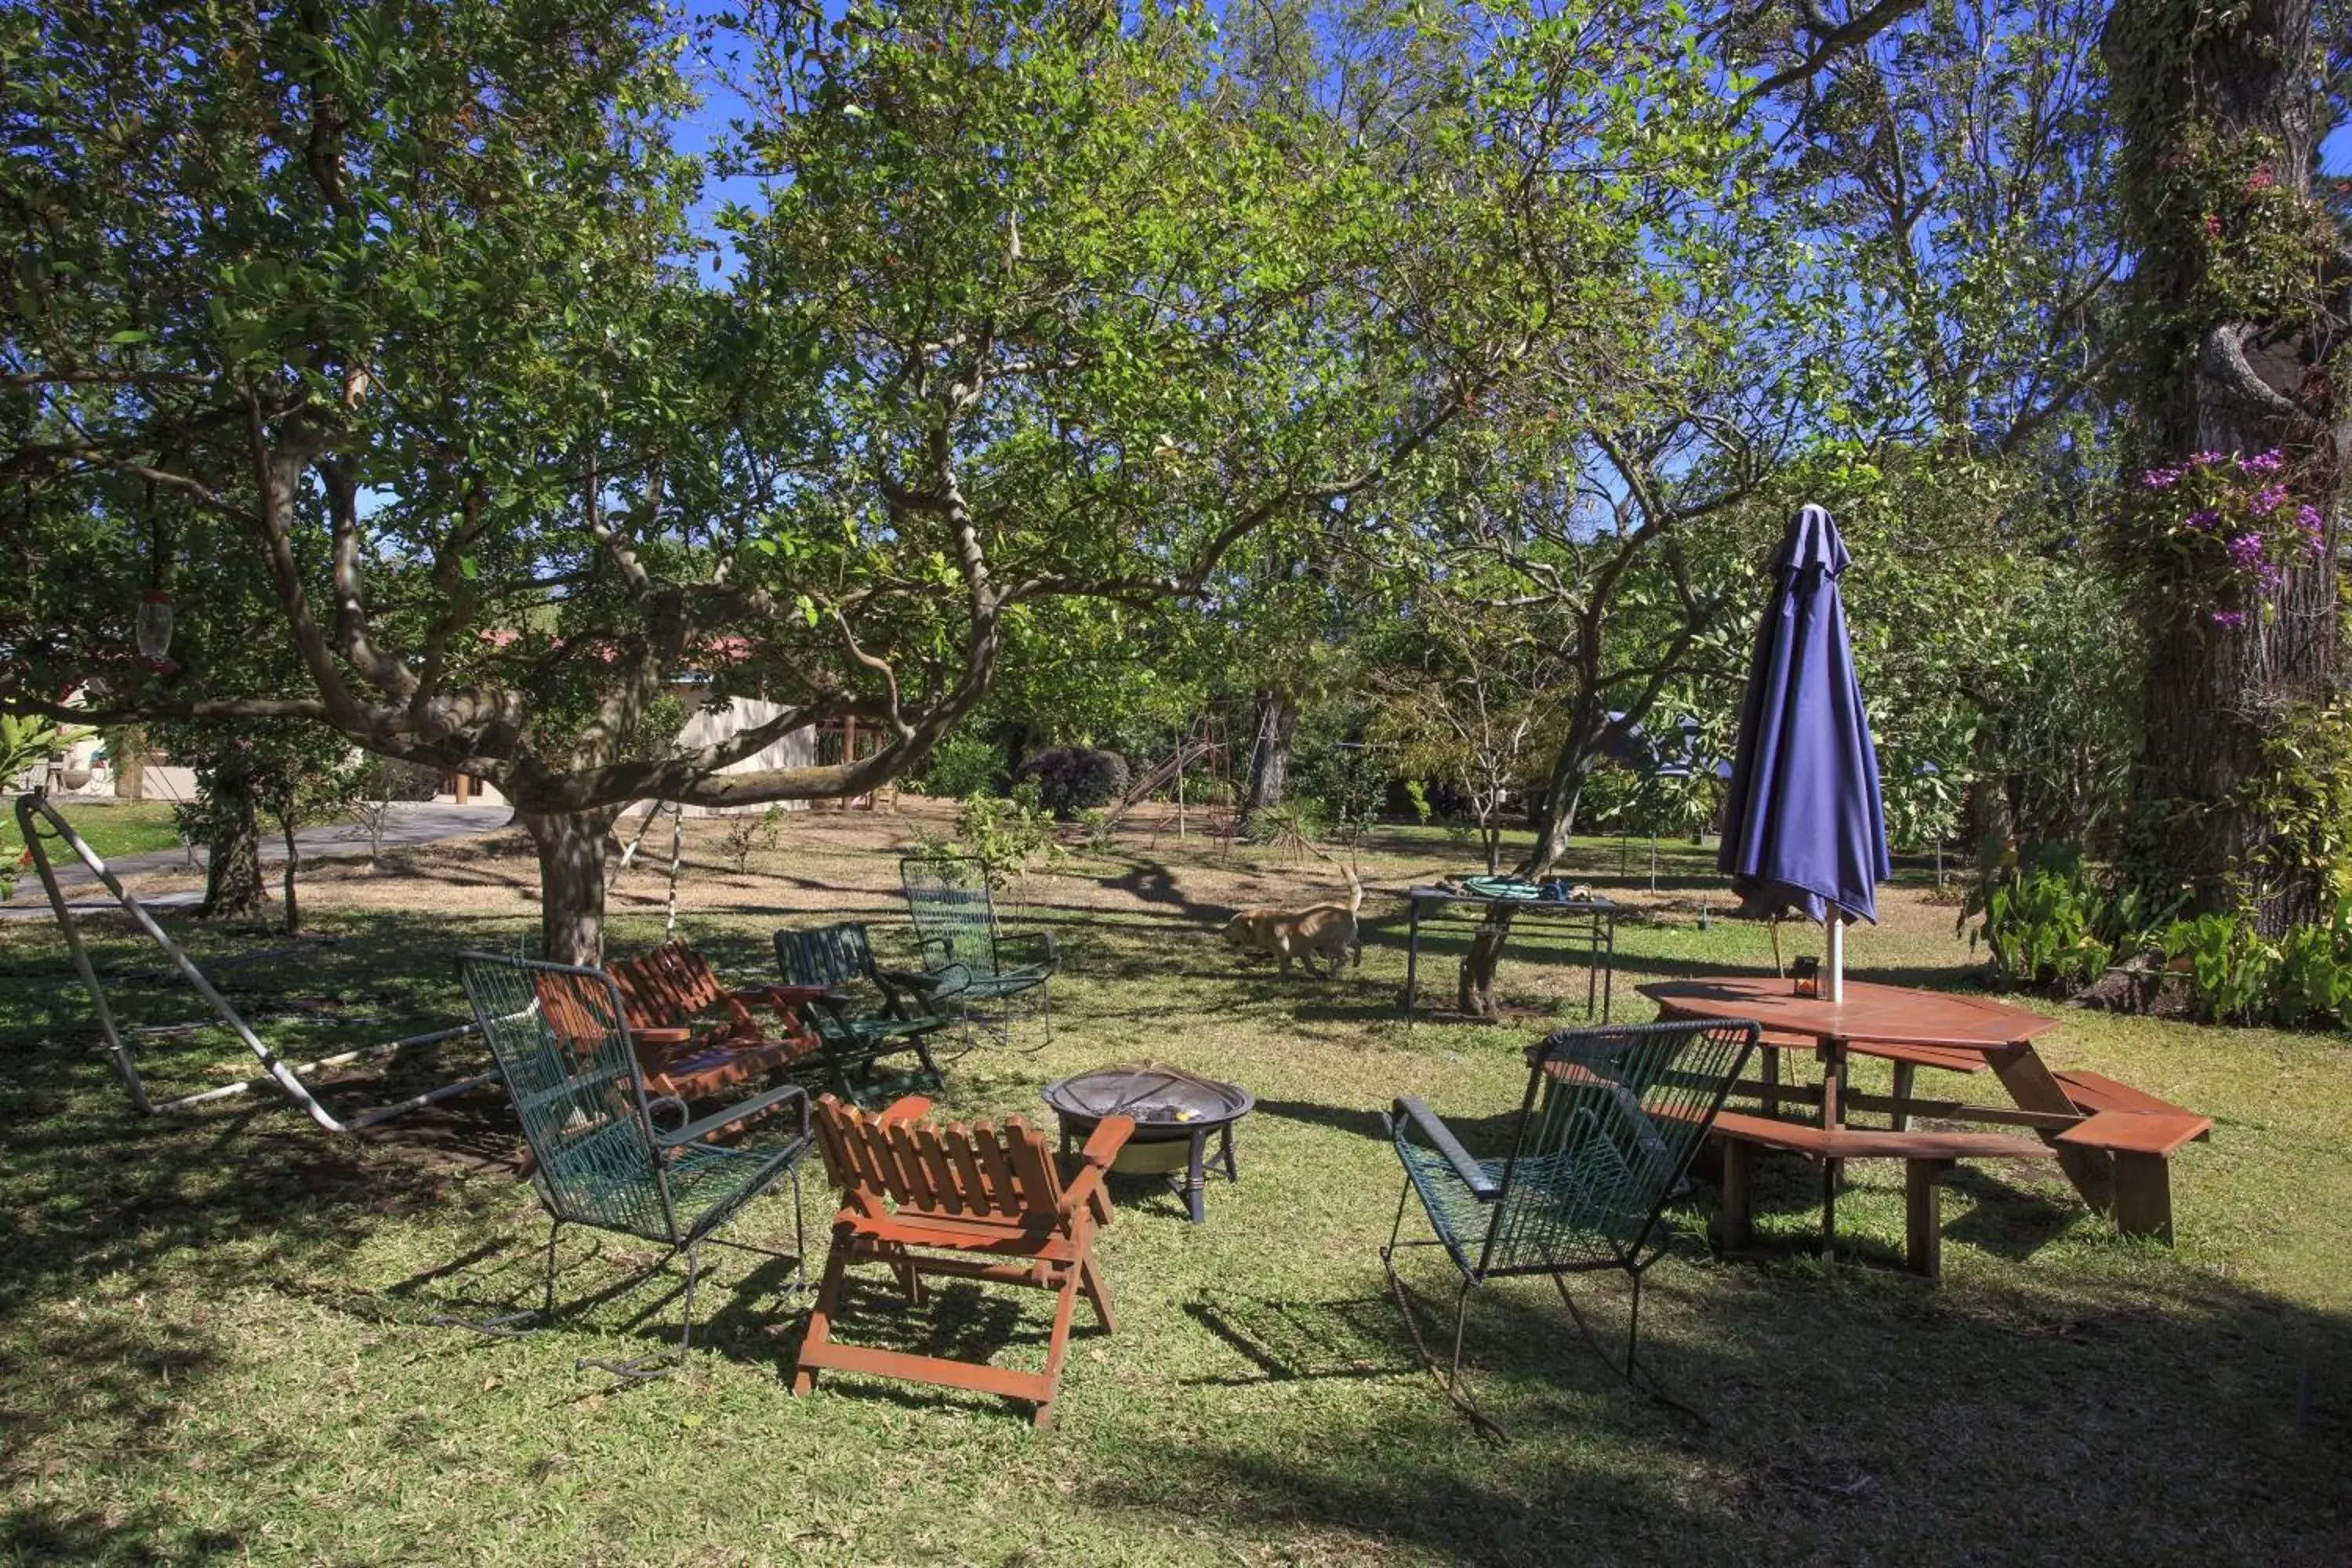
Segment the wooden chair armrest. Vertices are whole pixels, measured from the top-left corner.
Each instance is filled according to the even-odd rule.
[[[1133,1118],[1113,1115],[1099,1123],[1079,1153],[1080,1170],[1064,1190],[1060,1211],[1064,1216],[1075,1216],[1082,1207],[1090,1206],[1099,1223],[1108,1223],[1111,1210],[1104,1183],[1107,1171],[1135,1129]]]
[[[1135,1130],[1136,1122],[1132,1117],[1114,1114],[1100,1121],[1081,1150],[1078,1158],[1083,1165],[1107,1170]]]
[[[885,1126],[919,1119],[929,1110],[931,1101],[928,1097],[917,1095],[903,1096],[877,1114],[876,1123]]]

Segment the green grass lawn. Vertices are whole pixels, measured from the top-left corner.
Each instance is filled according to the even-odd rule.
[[[76,831],[103,858],[179,847],[181,840],[173,821],[171,803],[157,801],[74,800],[62,805]],[[0,869],[15,866],[25,848],[13,807],[0,816]],[[58,854],[63,863],[78,864],[70,851],[60,848]]]
[[[0,931],[0,1562],[1137,1563],[2341,1563],[2352,1559],[2351,1049],[2335,1037],[2213,1030],[2069,1012],[2044,1056],[2105,1071],[2220,1119],[2178,1162],[2179,1250],[2122,1240],[2039,1166],[1970,1171],[1948,1194],[1942,1288],[1894,1273],[1903,1227],[1899,1168],[1860,1163],[1841,1209],[1846,1256],[1820,1259],[1809,1168],[1767,1166],[1763,1262],[1711,1257],[1704,1183],[1673,1217],[1683,1242],[1644,1293],[1644,1356],[1713,1423],[1701,1432],[1627,1394],[1583,1349],[1541,1280],[1491,1287],[1472,1312],[1472,1351],[1485,1401],[1514,1441],[1481,1440],[1416,1364],[1377,1261],[1399,1193],[1378,1110],[1407,1092],[1475,1129],[1517,1103],[1522,1047],[1550,1009],[1575,1022],[1582,973],[1516,949],[1503,983],[1524,1024],[1401,1026],[1402,921],[1378,891],[1365,964],[1333,983],[1283,980],[1214,942],[1214,919],[1244,895],[1321,883],[1327,870],[1140,838],[1029,883],[1030,911],[1063,941],[1053,1042],[974,1051],[950,1068],[948,1112],[1038,1117],[1040,1086],[1076,1068],[1154,1057],[1242,1081],[1260,1098],[1239,1136],[1240,1184],[1213,1184],[1203,1228],[1150,1181],[1123,1182],[1101,1251],[1121,1329],[1105,1338],[1082,1315],[1052,1431],[990,1398],[835,1376],[808,1401],[786,1396],[800,1306],[763,1260],[721,1253],[704,1298],[711,1349],[669,1382],[619,1389],[573,1357],[651,1347],[675,1321],[663,1284],[603,1302],[530,1339],[486,1341],[429,1320],[533,1299],[543,1222],[512,1166],[512,1129],[498,1097],[479,1094],[366,1140],[333,1140],[267,1098],[174,1122],[132,1116],[108,1069],[53,931]],[[409,877],[322,879],[304,902],[341,942],[229,972],[256,1012],[325,1009],[338,1029],[272,1026],[285,1044],[359,1044],[456,1013],[450,955],[461,945],[509,947],[531,926],[525,859],[483,845],[415,858]],[[729,970],[758,974],[773,925],[894,912],[887,823],[804,818],[747,879],[695,867],[682,927]],[[1669,845],[1654,901],[1642,843],[1620,881],[1614,840],[1585,847],[1580,870],[1644,903],[1619,935],[1621,1016],[1641,980],[1769,963],[1761,929],[1692,918],[1716,885],[1704,854]],[[915,1313],[874,1289],[854,1297],[844,1332],[907,1346],[979,1348],[1034,1365],[1050,1298],[944,1286]],[[1857,975],[1958,985],[1967,947],[1912,886],[1850,948]],[[144,1047],[159,1092],[243,1075],[231,1040],[202,1032]],[[1380,889],[1465,865],[1465,852],[1431,830],[1385,834],[1363,862]],[[583,1302],[650,1258],[630,1244],[568,1233],[558,1299]],[[476,1066],[464,1044],[341,1094],[356,1106]],[[119,987],[125,1017],[154,1025],[196,1015],[184,992]],[[658,889],[619,900],[616,952],[659,936]],[[1622,1329],[1622,1284],[1594,1278],[1580,1288],[1604,1335]],[[778,1198],[750,1212],[745,1239],[789,1242],[793,1207]],[[1460,931],[1432,941],[1423,980],[1443,990]],[[149,952],[109,936],[100,963],[137,970]],[[809,1233],[819,1250],[830,1205],[812,1169]],[[1434,1310],[1451,1281],[1426,1260],[1412,1278]],[[257,945],[208,932],[208,953]]]

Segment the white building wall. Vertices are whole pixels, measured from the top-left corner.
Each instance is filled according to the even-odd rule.
[[[677,743],[684,750],[715,744],[745,729],[769,722],[784,710],[782,703],[738,696],[721,711],[698,706],[681,729]],[[817,761],[814,729],[804,727],[789,731],[762,751],[722,769],[721,774],[749,773],[772,768],[811,766]],[[697,816],[765,811],[765,805],[725,808],[688,806],[688,816]],[[807,802],[779,802],[787,810],[806,809]],[[683,693],[690,703],[696,695]]]

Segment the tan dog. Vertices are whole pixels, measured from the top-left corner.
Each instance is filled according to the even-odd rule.
[[[1238,910],[1223,928],[1223,941],[1237,949],[1267,952],[1279,958],[1279,973],[1286,973],[1295,956],[1311,974],[1317,954],[1325,960],[1327,976],[1335,977],[1350,955],[1360,968],[1362,955],[1358,920],[1363,898],[1363,887],[1351,867],[1341,867],[1352,889],[1349,903],[1327,902],[1292,910],[1263,906]]]

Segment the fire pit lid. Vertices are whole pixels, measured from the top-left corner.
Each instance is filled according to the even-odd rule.
[[[1114,1115],[1129,1115],[1140,1125],[1189,1125],[1233,1121],[1247,1114],[1255,1105],[1255,1095],[1234,1084],[1212,1079],[1167,1065],[1115,1066],[1082,1074],[1047,1085],[1041,1094],[1051,1109],[1066,1116],[1095,1121]]]

